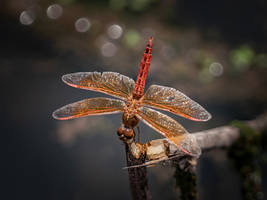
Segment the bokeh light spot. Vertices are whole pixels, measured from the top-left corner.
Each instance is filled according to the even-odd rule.
[[[50,5],[47,9],[47,16],[51,19],[57,19],[62,16],[63,12],[63,10],[62,6],[61,6],[58,4],[52,4],[54,5]]]
[[[86,32],[90,29],[91,25],[90,21],[86,18],[78,18],[80,19],[76,20],[75,25],[75,29],[79,32]]]
[[[30,25],[34,22],[35,18],[35,14],[33,12],[29,11],[24,11],[20,14],[20,18],[19,19],[21,24],[26,25]]]
[[[209,69],[210,74],[216,77],[221,76],[223,73],[223,68],[222,64],[221,64],[217,62],[214,62],[210,64]]]
[[[248,69],[252,63],[255,56],[253,49],[246,45],[242,45],[240,48],[233,50],[230,53],[230,62],[234,68],[234,70],[239,71],[244,71]]]
[[[134,0],[130,1],[130,6],[132,10],[137,11],[141,11],[143,10],[149,5],[150,1],[151,0]]]
[[[103,44],[101,48],[101,52],[104,57],[112,57],[116,54],[117,50],[117,49],[116,45],[110,42],[107,42]]]
[[[111,25],[108,29],[107,32],[110,38],[115,39],[119,39],[122,35],[123,31],[122,27],[116,24]]]

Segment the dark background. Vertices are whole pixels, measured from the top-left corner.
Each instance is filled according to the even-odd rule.
[[[151,34],[155,38],[151,65],[147,85],[156,84],[174,87],[198,102],[213,115],[213,119],[205,123],[193,122],[170,114],[192,133],[230,123],[233,119],[244,120],[253,119],[266,109],[267,59],[266,39],[267,31],[267,6],[265,1],[204,1],[199,2],[187,0],[176,1],[172,0],[161,1],[157,0],[103,0],[99,1],[79,0],[42,1],[32,0],[1,0],[0,5],[0,30],[1,114],[3,158],[1,163],[3,167],[1,179],[4,186],[1,198],[6,199],[127,199],[131,198],[127,171],[121,169],[126,165],[124,147],[115,133],[121,122],[121,115],[98,116],[66,121],[55,121],[51,115],[54,110],[66,104],[85,98],[104,95],[69,87],[61,81],[61,75],[81,71],[115,71],[135,79],[146,41]],[[218,149],[203,153],[198,163],[198,189],[200,199],[242,199],[239,174],[227,156],[227,151]],[[175,186],[174,171],[172,167],[156,166],[148,169],[149,185],[153,199],[179,199],[180,192]],[[141,123],[142,142],[161,137],[158,133]],[[79,17],[86,17],[92,24],[86,32],[76,32],[74,24]],[[64,11],[54,19],[49,18],[48,7],[57,3]],[[117,40],[111,37],[107,31],[112,24],[118,24],[123,31]],[[267,182],[266,164],[262,169],[262,183],[266,195]],[[260,200],[263,194],[258,194]],[[24,10],[27,15],[23,17]]]

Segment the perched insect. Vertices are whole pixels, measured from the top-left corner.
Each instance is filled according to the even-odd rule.
[[[180,124],[170,117],[148,107],[164,110],[184,117],[196,121],[208,121],[212,116],[200,105],[179,91],[173,88],[156,85],[151,85],[144,95],[144,89],[152,54],[153,38],[151,37],[146,46],[141,62],[138,75],[136,82],[132,79],[128,77],[115,72],[81,72],[63,75],[62,80],[67,84],[73,87],[100,92],[119,98],[120,99],[101,98],[103,97],[85,99],[65,106],[56,110],[53,114],[54,119],[64,120],[93,115],[112,114],[122,112],[122,123],[117,132],[120,137],[131,138],[135,136],[133,128],[137,126],[140,119],[149,126],[161,134],[183,151],[188,154],[193,154],[185,143],[191,143],[187,139],[189,134]]]

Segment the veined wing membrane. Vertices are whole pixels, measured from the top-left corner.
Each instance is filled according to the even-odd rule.
[[[137,110],[137,114],[136,116],[149,126],[166,137],[169,141],[173,143],[181,150],[188,154],[195,156],[199,156],[201,151],[194,137],[186,131],[182,125],[181,125],[176,121],[170,117],[155,110],[149,108],[143,107]]]
[[[79,72],[77,73],[67,74],[62,76],[62,80],[67,84],[73,87],[90,90],[105,93],[122,99],[126,99],[131,95],[134,88],[135,84],[134,80],[126,76],[113,72],[102,72],[104,73],[96,72]]]
[[[210,120],[211,116],[204,108],[181,92],[173,88],[155,85],[151,85],[148,89],[144,96],[143,100],[143,104],[159,109],[165,110],[184,117],[192,120],[199,121],[205,121]]]
[[[115,99],[104,98],[100,97],[101,98],[91,98],[82,100],[62,107],[53,112],[53,116],[55,119],[64,120],[81,117],[92,115],[105,114],[111,114],[119,112],[123,112],[123,106],[124,108],[125,104],[123,101]]]

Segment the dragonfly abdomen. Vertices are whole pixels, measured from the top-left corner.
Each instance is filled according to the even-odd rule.
[[[135,99],[139,99],[143,96],[144,92],[145,84],[148,73],[149,67],[150,67],[150,63],[152,55],[153,38],[151,37],[149,40],[142,58],[141,63],[139,69],[139,71],[135,86],[133,94],[133,98]]]

